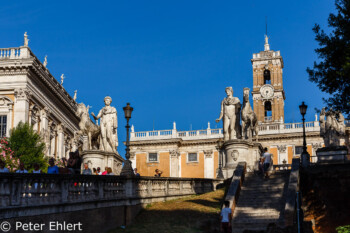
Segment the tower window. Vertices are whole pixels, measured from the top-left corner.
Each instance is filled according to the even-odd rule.
[[[272,119],[272,110],[271,103],[270,101],[266,101],[265,104],[265,121],[271,121]]]
[[[264,84],[271,84],[271,78],[270,71],[266,69],[264,71]]]

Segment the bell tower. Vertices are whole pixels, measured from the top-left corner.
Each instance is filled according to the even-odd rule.
[[[253,71],[253,89],[252,94],[254,105],[254,111],[256,114],[259,122],[263,123],[284,122],[284,107],[285,93],[283,87],[283,66],[284,68],[283,60],[280,54],[280,51],[276,51],[270,50],[270,46],[268,40],[269,38],[265,35],[264,51],[253,54],[253,59],[251,59]]]

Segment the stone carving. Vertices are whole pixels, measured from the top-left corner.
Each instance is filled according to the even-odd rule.
[[[60,83],[62,86],[64,82],[64,79],[66,78],[63,73],[60,78],[61,82],[60,80]]]
[[[340,146],[340,139],[344,137],[345,135],[345,125],[344,121],[345,121],[344,117],[341,112],[337,111],[335,111],[332,109],[326,112],[324,107],[323,108],[320,115],[320,135],[323,137],[325,146],[328,147]]]
[[[211,158],[213,153],[213,151],[211,150],[204,150],[204,154],[206,158]]]
[[[44,59],[43,66],[46,67],[48,63],[47,60],[47,54]]]
[[[178,157],[180,154],[180,152],[176,150],[170,150],[170,153],[171,157]]]
[[[135,152],[130,152],[130,159],[134,159],[136,154]]]
[[[254,132],[256,137],[256,142],[258,139],[258,123],[256,114],[253,111],[249,101],[249,97],[250,89],[248,88],[244,88],[243,102],[242,117],[242,122],[243,138],[245,139],[249,139],[249,141],[252,141],[253,136]]]
[[[29,41],[28,36],[26,31],[24,34],[24,46],[27,47],[28,47]]]
[[[75,89],[74,94],[73,100],[76,101],[77,97],[77,89],[76,91]]]
[[[322,148],[322,143],[313,143],[312,146],[315,151],[320,148]]]
[[[239,156],[239,152],[237,150],[233,150],[231,153],[231,157],[232,157],[234,161],[238,161],[237,160]]]
[[[227,87],[225,90],[227,96],[221,103],[221,110],[219,118],[215,120],[218,124],[222,118],[223,120],[223,125],[224,141],[226,141],[239,138],[241,137],[240,120],[240,112],[241,106],[240,101],[237,97],[233,97],[233,91],[232,87]]]
[[[112,103],[112,98],[108,96],[104,98],[105,106],[99,112],[97,116],[92,112],[91,114],[94,118],[96,120],[100,118],[101,118],[100,122],[101,136],[103,149],[104,151],[115,152],[116,154],[116,149],[118,145],[117,128],[118,127],[117,122],[117,110],[113,107],[109,105]]]
[[[77,115],[80,119],[79,126],[80,130],[74,133],[77,135],[88,136],[88,145],[85,147],[90,150],[95,149],[102,149],[100,148],[99,148],[100,132],[100,127],[93,122],[90,118],[89,113],[89,106],[86,107],[85,104],[81,103],[78,106],[77,111]]]
[[[280,153],[285,153],[287,148],[286,145],[278,145],[277,148],[278,149]]]
[[[25,88],[18,88],[20,89],[16,89],[14,92],[15,96],[17,100],[28,100],[30,98],[31,94],[31,92]]]

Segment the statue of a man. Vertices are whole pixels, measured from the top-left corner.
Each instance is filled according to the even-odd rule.
[[[238,138],[240,134],[240,132],[236,132],[237,126],[237,111],[239,111],[240,107],[240,102],[239,98],[235,97],[233,97],[233,91],[232,87],[226,87],[225,91],[227,95],[227,96],[221,103],[221,112],[219,117],[220,118],[216,119],[217,124],[222,118],[223,120],[223,125],[224,141],[225,141]]]
[[[102,142],[103,150],[106,151],[111,152],[115,152],[116,154],[116,147],[118,146],[117,127],[118,127],[117,120],[117,109],[109,105],[112,103],[112,98],[108,96],[104,98],[105,106],[99,112],[97,116],[92,112],[91,114],[94,118],[96,120],[100,118],[101,118],[100,122]]]

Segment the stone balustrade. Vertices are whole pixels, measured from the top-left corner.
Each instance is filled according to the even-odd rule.
[[[177,131],[176,129],[168,130],[145,131],[137,132],[131,132],[130,139],[132,141],[150,140],[169,139],[175,139],[179,138],[183,140],[211,139],[212,138],[223,138],[223,131],[221,128],[219,129],[193,130],[189,131]],[[259,135],[281,134],[286,133],[303,133],[303,123],[272,123],[270,124],[263,124],[258,126],[259,131]],[[305,122],[305,128],[306,132],[320,132],[320,128],[318,120],[313,122]]]
[[[7,59],[16,59],[27,58],[32,55],[32,54],[29,48],[22,46],[24,47],[10,48],[0,48],[0,60]]]
[[[0,219],[59,213],[106,207],[134,205],[145,204],[177,198],[184,196],[203,193],[212,191],[216,189],[216,185],[223,181],[219,180],[190,178],[174,178],[152,177],[127,178],[122,176],[69,175],[37,174],[29,174],[3,173],[0,177]]]

